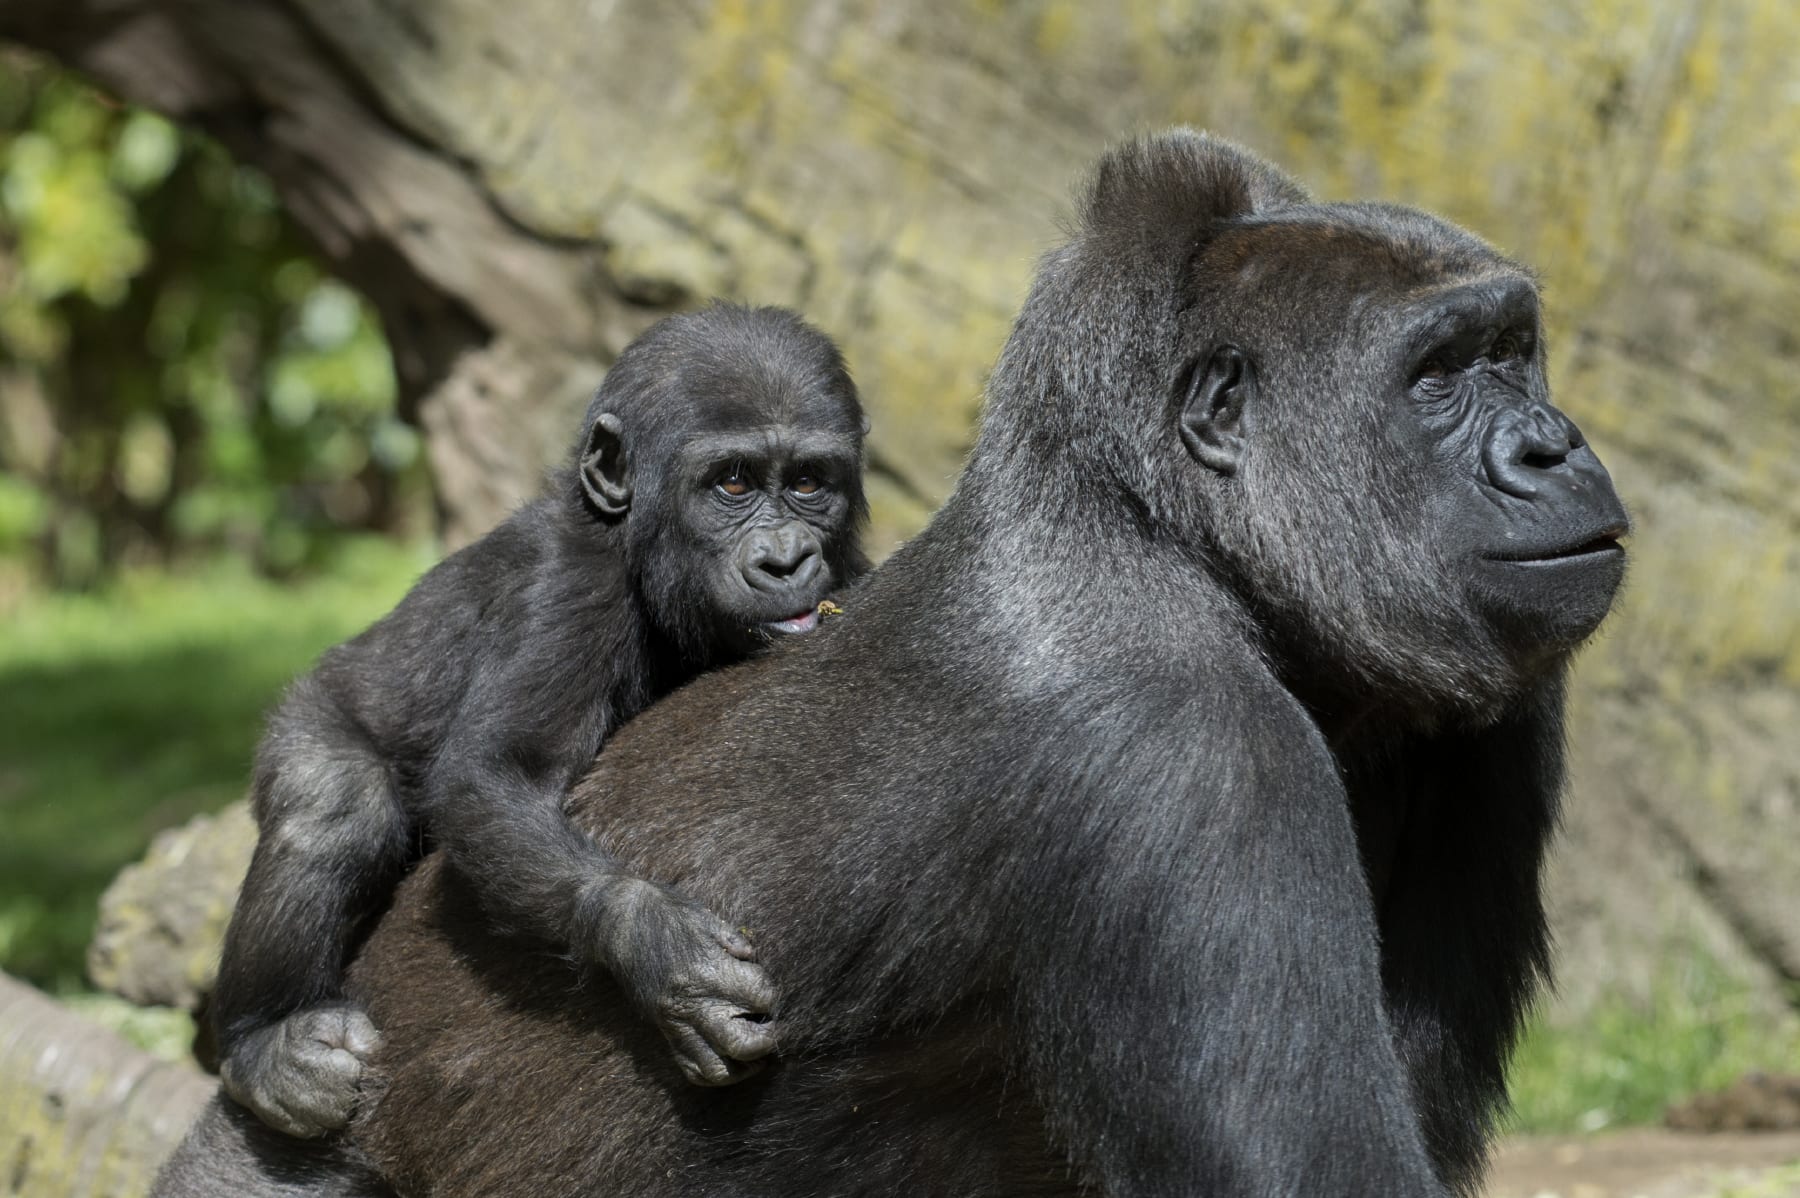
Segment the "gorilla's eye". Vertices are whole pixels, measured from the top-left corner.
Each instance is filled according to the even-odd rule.
[[[724,475],[719,478],[715,485],[720,492],[732,498],[740,498],[749,493],[752,488],[752,483],[745,470],[740,466],[734,466]]]
[[[1514,360],[1524,356],[1522,340],[1518,334],[1509,332],[1500,336],[1493,345],[1490,351],[1490,359],[1497,362]]]
[[[1447,382],[1453,373],[1451,368],[1439,358],[1426,361],[1419,369],[1414,382],[1433,388],[1440,387]]]
[[[803,496],[811,496],[821,490],[823,484],[816,478],[809,475],[802,475],[794,479],[790,488],[795,494]]]

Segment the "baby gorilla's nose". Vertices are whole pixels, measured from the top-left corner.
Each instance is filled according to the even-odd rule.
[[[820,566],[818,541],[805,526],[789,524],[772,529],[756,530],[746,539],[740,558],[740,567],[746,581],[755,589],[767,592],[787,591],[806,586],[817,576]]]

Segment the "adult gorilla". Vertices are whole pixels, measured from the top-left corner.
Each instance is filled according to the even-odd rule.
[[[354,1127],[357,1156],[258,1140],[255,1129],[215,1111],[173,1170],[193,1193],[363,1192],[370,1163],[403,1192],[646,1195],[1433,1195],[1474,1189],[1502,1091],[1502,1063],[1547,957],[1537,878],[1561,783],[1561,689],[1567,657],[1605,615],[1621,576],[1624,514],[1597,459],[1548,399],[1532,278],[1472,237],[1420,212],[1375,205],[1311,205],[1293,182],[1231,145],[1183,132],[1125,146],[1101,162],[1072,242],[1048,256],[994,376],[980,440],[955,496],[818,637],[688,687],[617,735],[577,800],[611,852],[743,922],[784,992],[780,1065],[730,1092],[692,1090],[614,992],[569,990],[566,970],[485,933],[452,875],[428,864],[366,949],[356,983],[384,1030],[385,1089]]]

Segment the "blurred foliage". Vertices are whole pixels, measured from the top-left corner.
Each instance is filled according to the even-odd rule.
[[[417,434],[395,415],[395,384],[387,348],[368,304],[315,266],[260,175],[233,163],[220,148],[147,112],[116,105],[72,76],[10,50],[0,59],[0,558],[64,586],[91,586],[122,565],[227,547],[276,572],[314,564],[341,529],[396,529],[421,525],[428,500]]]
[[[358,631],[393,605],[431,561],[425,548],[398,549],[389,541],[362,537],[333,541],[317,575],[280,584],[260,577],[243,561],[214,561],[177,571],[128,569],[86,594],[24,593],[0,604],[0,797],[0,969],[62,992],[79,986],[99,894],[120,868],[141,856],[155,832],[243,795],[262,712],[323,649]]]

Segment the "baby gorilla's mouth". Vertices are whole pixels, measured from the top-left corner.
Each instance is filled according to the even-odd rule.
[[[765,623],[762,627],[771,632],[782,634],[796,634],[808,632],[816,628],[819,622],[819,614],[816,608],[809,608],[796,615],[781,620]]]

